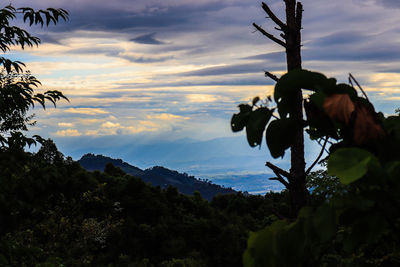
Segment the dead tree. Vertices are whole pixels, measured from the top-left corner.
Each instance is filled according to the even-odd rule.
[[[301,69],[301,39],[302,19],[303,5],[295,0],[283,0],[286,8],[286,24],[277,17],[266,3],[262,2],[262,7],[268,16],[277,26],[275,29],[279,30],[281,39],[271,34],[255,23],[252,24],[256,29],[269,39],[285,48],[287,64],[287,70]],[[285,171],[269,162],[265,163],[278,176],[274,179],[279,181],[284,184],[289,191],[291,199],[294,216],[298,213],[299,209],[305,205],[307,201],[308,193],[306,186],[306,177],[304,153],[304,140],[303,125],[297,125],[295,133],[295,138],[291,146],[291,168],[289,173]],[[303,121],[303,100],[301,88],[297,88],[295,92],[296,96],[294,118],[297,121]],[[266,71],[265,75],[275,80],[279,79],[276,76]]]

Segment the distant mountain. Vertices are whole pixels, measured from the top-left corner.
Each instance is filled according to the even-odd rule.
[[[182,173],[159,166],[157,166],[143,170],[137,167],[131,165],[119,159],[115,159],[101,155],[95,155],[90,153],[84,155],[78,161],[82,167],[89,171],[103,171],[106,165],[110,163],[117,167],[118,167],[128,174],[140,178],[146,182],[150,182],[154,186],[159,186],[164,189],[170,185],[176,187],[178,191],[184,194],[190,195],[197,191],[206,199],[211,200],[215,195],[219,194],[236,193],[236,191],[230,188],[226,188],[212,183],[208,180],[201,180],[189,175],[185,173]]]

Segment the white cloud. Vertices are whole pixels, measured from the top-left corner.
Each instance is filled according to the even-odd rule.
[[[67,137],[65,136],[80,136],[82,135],[78,130],[74,129],[68,129],[64,130],[58,131],[56,133],[57,136]]]
[[[118,123],[113,123],[108,121],[104,123],[100,126],[103,128],[118,128],[122,126]]]
[[[64,111],[68,113],[81,114],[92,115],[103,114],[107,114],[110,112],[103,110],[105,109],[95,108],[70,108]]]
[[[72,123],[61,122],[57,124],[58,126],[63,127],[73,127],[74,124]]]

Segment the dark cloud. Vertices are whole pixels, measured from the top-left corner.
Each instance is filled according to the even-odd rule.
[[[170,60],[174,58],[173,56],[162,56],[158,57],[140,56],[135,56],[119,54],[118,57],[125,59],[131,62],[140,63],[149,63],[160,62],[164,62]]]
[[[234,78],[230,77],[226,77],[212,80],[187,82],[188,81],[176,82],[161,82],[159,83],[155,82],[150,84],[128,83],[124,83],[117,87],[117,89],[122,90],[130,90],[136,88],[140,89],[149,88],[172,87],[181,87],[202,86],[237,86],[242,85],[246,86],[249,85],[260,86],[267,85],[271,85],[275,84],[275,82],[263,76],[263,72],[261,72],[255,77],[236,77]],[[159,91],[159,93],[163,93],[167,91]],[[193,93],[198,93],[198,91],[194,91]],[[158,92],[153,90],[150,92]]]
[[[374,1],[378,4],[381,4],[387,7],[396,8],[400,8],[400,1],[398,0],[376,0]]]
[[[303,60],[330,61],[364,61],[387,62],[400,60],[400,49],[393,47],[380,48],[370,49],[366,49],[356,47],[352,48],[342,49],[338,48],[333,50],[328,48],[326,49],[311,49],[303,50]]]
[[[132,1],[132,8],[126,8],[126,1],[117,0],[111,5],[101,4],[93,5],[88,1],[84,1],[78,5],[72,1],[64,4],[63,8],[67,9],[70,14],[70,20],[66,23],[61,23],[56,27],[48,28],[52,31],[56,31],[69,32],[75,30],[83,30],[127,33],[132,31],[143,33],[160,29],[164,31],[192,31],[196,29],[204,27],[204,16],[210,12],[214,12],[226,8],[227,4],[219,1],[212,1],[201,4],[193,1],[187,1],[178,5],[168,4],[168,1],[161,3],[149,1],[145,2],[146,7],[135,9],[134,5],[136,1]],[[226,19],[224,23],[230,23]],[[234,18],[224,18],[230,20]],[[143,5],[143,2],[138,4]]]
[[[281,51],[283,52],[276,52],[261,54],[256,55],[242,58],[240,59],[249,60],[265,60],[277,62],[283,62],[286,60],[285,53],[285,52]]]
[[[173,56],[158,56],[132,55],[121,49],[113,47],[106,48],[102,47],[89,47],[91,48],[87,48],[73,49],[69,50],[68,53],[75,54],[80,54],[84,55],[91,54],[102,54],[106,56],[120,58],[127,60],[131,62],[140,63],[145,63],[164,62],[168,60],[170,60],[174,58]]]
[[[61,45],[62,44],[60,40],[55,36],[50,34],[38,34],[38,36],[40,39],[42,44],[47,43],[56,44]]]
[[[348,31],[344,32],[337,32],[311,41],[313,45],[322,46],[343,45],[351,45],[364,42],[370,39],[369,37],[358,32],[352,31]]]
[[[131,39],[129,40],[136,43],[145,44],[158,45],[165,44],[165,43],[154,38],[155,33],[151,33],[149,34],[142,35]]]
[[[279,70],[280,68],[274,64],[274,66],[269,66],[265,64],[265,65],[258,63],[253,63],[249,64],[241,64],[225,66],[211,67],[198,70],[194,71],[187,72],[180,74],[183,76],[217,76],[221,75],[240,74],[256,73],[260,73],[262,74],[264,70],[268,69],[270,71]]]

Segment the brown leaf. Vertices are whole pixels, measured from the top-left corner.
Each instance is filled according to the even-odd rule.
[[[385,135],[385,133],[382,127],[379,123],[379,120],[377,115],[372,104],[365,102],[358,102],[356,105],[354,120],[353,137],[354,143],[359,145],[367,143],[369,141],[381,138]]]
[[[329,96],[324,99],[323,107],[326,113],[329,117],[331,120],[338,121],[344,123],[348,126],[351,116],[351,115],[355,109],[355,106],[348,94],[334,94]]]

